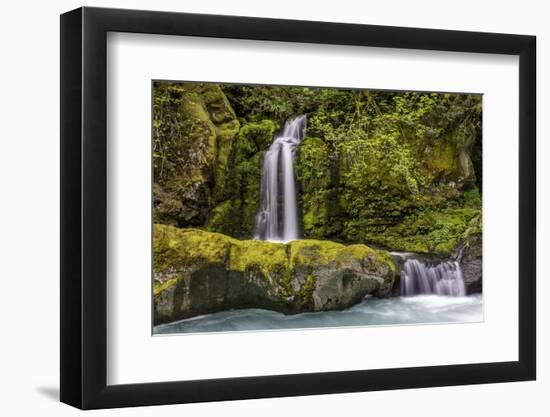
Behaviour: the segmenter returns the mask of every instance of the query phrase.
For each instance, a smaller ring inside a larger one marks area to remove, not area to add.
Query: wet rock
[[[398,269],[388,254],[362,245],[345,246],[331,241],[303,240],[294,241],[287,244],[262,241],[240,241],[221,234],[194,229],[184,229],[163,225],[154,225],[154,324],[170,322],[198,315],[231,309],[250,308],[263,308],[290,314],[311,311],[338,310],[348,308],[369,294],[381,297],[390,296]]]

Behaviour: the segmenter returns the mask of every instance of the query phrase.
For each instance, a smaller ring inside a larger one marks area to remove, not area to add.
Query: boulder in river
[[[238,240],[222,234],[195,229],[182,229],[157,223],[154,228],[154,325],[224,310],[247,308],[262,308],[289,314],[313,311],[341,310],[360,302],[368,293],[382,298],[390,296],[398,270],[388,253],[360,244],[346,246],[335,242],[314,240],[297,240],[286,244],[255,240]]]

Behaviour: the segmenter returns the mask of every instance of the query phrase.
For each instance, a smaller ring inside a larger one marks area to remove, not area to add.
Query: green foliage
[[[240,225],[239,229],[235,230],[235,235],[244,238],[251,237],[253,232],[255,215],[259,209],[260,199],[261,166],[263,154],[259,152],[247,160],[243,160],[235,167],[236,179],[235,185],[238,197],[237,203],[240,208]]]
[[[311,98],[314,94],[314,90],[306,87],[280,87],[260,86],[230,85],[224,85],[223,89],[238,114],[250,121],[257,121],[269,118],[281,122],[294,114],[303,113],[311,107]]]
[[[479,190],[476,186],[475,186],[471,188],[471,189],[464,192],[464,203],[465,207],[478,208],[480,209],[482,206],[481,196]]]
[[[307,136],[298,149],[295,164],[304,237],[350,242],[373,242],[393,249],[448,254],[469,234],[481,234],[481,97],[477,95],[317,88],[228,85],[155,82],[153,97],[154,220],[167,224],[200,227],[242,238],[252,237],[255,216],[259,207],[262,158],[276,131],[289,116],[308,114]]]
[[[308,137],[303,140],[300,146],[297,159],[299,190],[299,194],[301,199],[304,236],[307,238],[313,238],[318,239],[326,236],[328,223],[329,203],[330,171],[330,162],[328,156],[328,149],[324,142],[318,138]]]
[[[273,139],[273,136],[277,128],[277,124],[271,120],[262,120],[261,122],[255,123],[246,123],[240,130],[237,137],[237,152],[236,157],[238,163],[254,155],[258,152],[266,150],[270,145]]]
[[[451,255],[455,250],[459,242],[470,234],[475,233],[479,230],[475,225],[480,225],[481,213],[479,209],[467,208],[455,208],[438,211],[425,211],[406,218],[403,222],[386,228],[383,233],[378,233],[368,236],[369,241],[397,250],[410,251],[421,253],[434,253],[442,255]]]
[[[231,194],[228,192],[230,176],[231,162],[235,138],[240,129],[240,125],[238,121],[234,119],[216,127],[217,144],[216,149],[216,162],[213,170],[214,178],[213,201],[219,201],[225,198],[230,198]]]
[[[211,210],[209,217],[205,225],[206,230],[218,232],[241,238],[250,238],[253,232],[255,216],[259,208],[260,192],[261,166],[264,151],[269,147],[278,125],[269,119],[245,124],[240,128],[235,138],[233,153],[229,158],[230,173],[225,183],[227,199],[221,202]]]
[[[383,238],[388,229],[424,216],[432,211],[436,213],[462,206],[461,192],[476,180],[470,157],[472,146],[479,140],[481,105],[480,96],[430,93],[398,93],[386,92],[329,90],[319,89],[317,97],[333,98],[339,105],[332,107],[327,103],[320,103],[308,116],[308,136],[318,136],[327,147],[332,175],[326,175],[326,163],[317,167],[306,158],[298,160],[298,172],[306,172],[310,169],[328,180],[320,184],[309,184],[315,196],[328,196],[328,206],[338,206],[325,217],[324,205],[304,191],[302,213],[306,237],[311,229],[321,230],[321,236],[333,235],[347,241],[397,244],[405,250],[425,252],[431,250],[446,252],[457,240],[459,227],[450,222],[431,224],[437,229],[428,241],[419,241],[412,238],[400,239]],[[326,223],[331,225],[330,232],[318,222],[319,216],[312,216],[309,202],[318,206]]]
[[[234,220],[235,210],[232,200],[225,200],[214,207],[211,211],[206,223],[205,227],[208,231],[221,233],[226,234],[233,234],[235,225],[232,221],[233,218]]]

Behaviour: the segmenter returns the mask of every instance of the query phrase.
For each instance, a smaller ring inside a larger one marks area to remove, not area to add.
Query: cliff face
[[[154,209],[153,213],[155,222],[184,226],[203,226],[210,216],[211,210],[217,203],[227,198],[229,187],[228,181],[231,161],[236,136],[239,131],[240,125],[231,106],[218,85],[209,85],[160,83],[155,86],[153,119]]]
[[[308,115],[307,135],[298,149],[295,162],[302,234],[304,238],[327,239],[348,243],[371,243],[388,249],[450,256],[455,254],[460,243],[476,234],[480,239],[481,207],[481,101],[479,96],[412,93],[357,92],[323,89],[260,87],[223,87],[213,84],[191,84],[161,83],[154,90],[154,222],[185,227],[196,227],[247,240],[253,235],[254,217],[258,210],[262,159],[283,119],[299,112]]]
[[[397,272],[396,266],[386,252],[375,250],[361,244],[348,246],[328,241],[306,240],[295,241],[288,244],[259,241],[242,241],[220,234],[194,229],[182,229],[164,225],[154,225],[154,294],[155,324],[174,321],[198,315],[236,308],[263,308],[288,313],[342,309],[357,303],[368,294],[385,297],[390,295]]]

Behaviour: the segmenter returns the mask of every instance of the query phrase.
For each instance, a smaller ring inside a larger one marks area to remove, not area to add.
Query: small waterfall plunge
[[[459,263],[455,261],[442,262],[436,265],[427,265],[416,259],[407,259],[404,264],[401,273],[401,296],[407,296],[421,294],[432,294],[454,296],[466,296],[466,291],[462,273]]]
[[[306,115],[301,115],[286,121],[283,131],[275,136],[273,142],[264,155],[262,170],[261,185],[260,209],[256,216],[255,223],[255,239],[287,242],[299,238],[298,215],[295,180],[293,163],[296,149],[303,137],[306,126]]]

